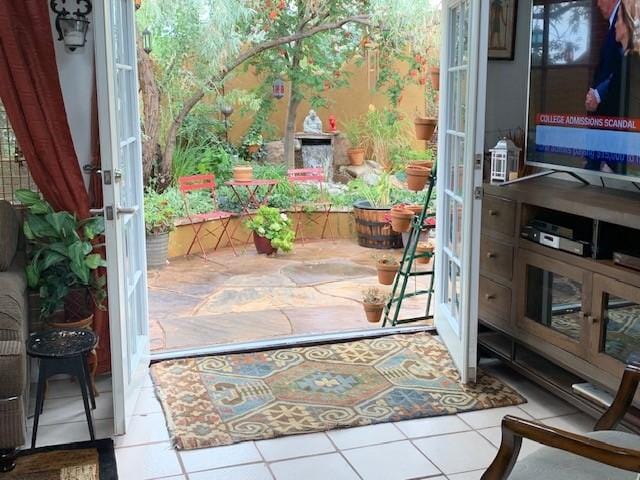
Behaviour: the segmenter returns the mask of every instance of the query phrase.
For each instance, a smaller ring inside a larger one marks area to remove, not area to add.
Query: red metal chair
[[[217,236],[218,239],[215,245],[214,250],[218,248],[223,238],[226,237],[235,255],[237,255],[233,242],[232,236],[229,233],[229,227],[231,220],[235,215],[229,212],[218,210],[218,203],[216,193],[216,187],[215,176],[212,174],[205,174],[201,175],[188,176],[179,178],[179,188],[182,194],[185,206],[186,213],[194,231],[194,237],[188,250],[186,255],[190,255],[195,245],[198,245],[202,253],[203,259],[207,259],[206,253],[201,240],[208,235]],[[208,191],[213,203],[213,208],[210,212],[198,214],[192,214],[189,207],[189,194],[198,191]],[[206,222],[220,220],[221,227],[213,230],[205,228]]]
[[[329,235],[332,241],[335,237],[330,221],[329,222],[332,205],[328,200],[324,188],[325,174],[323,168],[305,168],[301,169],[288,169],[288,179],[294,189],[297,184],[318,184],[320,191],[320,202],[306,202],[296,203],[294,199],[293,210],[297,217],[295,233],[297,238],[299,233],[303,244],[305,240],[304,235],[304,227],[305,223],[303,218],[306,214],[308,208],[318,209],[322,208],[323,217],[321,238],[325,238],[326,231],[329,230]],[[320,225],[320,222],[309,216],[308,221],[315,224]]]

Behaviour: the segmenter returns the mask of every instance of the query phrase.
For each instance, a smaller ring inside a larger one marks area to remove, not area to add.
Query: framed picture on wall
[[[518,0],[490,0],[489,37],[489,59],[498,60],[513,60],[514,56],[516,33],[517,14]]]

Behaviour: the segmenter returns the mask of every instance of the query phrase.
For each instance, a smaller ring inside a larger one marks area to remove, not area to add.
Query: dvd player
[[[564,251],[581,256],[586,257],[591,255],[591,245],[587,242],[576,240],[574,240],[540,230],[532,225],[522,227],[521,236],[526,239],[554,249]]]

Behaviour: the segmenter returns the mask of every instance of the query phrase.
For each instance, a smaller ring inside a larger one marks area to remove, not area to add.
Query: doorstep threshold
[[[150,358],[152,364],[162,361],[206,356],[245,353],[249,353],[259,351],[308,346],[330,343],[343,342],[380,337],[398,334],[409,334],[425,332],[433,334],[437,334],[435,326],[422,325],[424,326],[408,326],[380,328],[345,332],[340,332],[293,336],[232,344],[156,352],[152,352]]]

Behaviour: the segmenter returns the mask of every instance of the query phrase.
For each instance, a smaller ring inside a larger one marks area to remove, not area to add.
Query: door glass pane
[[[582,323],[582,285],[574,280],[558,274],[529,265],[527,265],[526,311],[526,317],[544,326],[554,330],[576,340],[580,340]]]
[[[603,300],[603,309],[602,316],[604,323],[604,327],[602,349],[606,353],[625,364],[630,354],[640,352],[640,305],[631,301],[609,294],[605,294]]]

